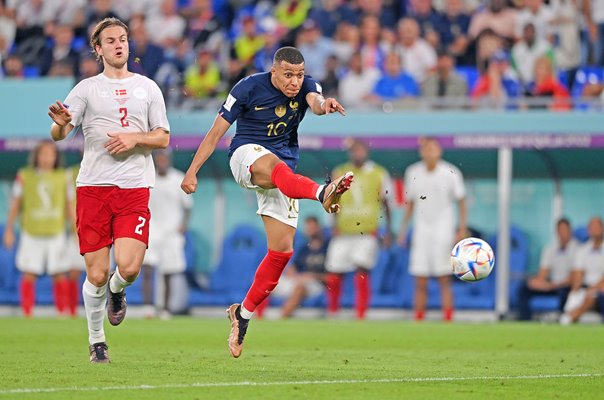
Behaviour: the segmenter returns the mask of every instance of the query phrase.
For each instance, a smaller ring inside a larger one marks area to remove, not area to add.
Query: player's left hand
[[[326,98],[324,104],[323,102],[323,107],[326,114],[329,114],[337,112],[344,116],[346,115],[345,108],[334,98],[329,97],[331,98]]]
[[[137,135],[132,133],[114,133],[110,132],[106,134],[111,138],[106,142],[105,147],[112,155],[120,154],[128,151],[132,149],[136,146],[138,142]]]

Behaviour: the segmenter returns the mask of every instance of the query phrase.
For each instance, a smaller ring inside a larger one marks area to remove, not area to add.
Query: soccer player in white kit
[[[460,240],[466,234],[466,220],[465,187],[461,171],[453,165],[441,159],[442,150],[436,138],[423,138],[420,143],[420,153],[422,160],[409,166],[405,172],[406,209],[397,242],[402,246],[406,245],[407,228],[412,215],[415,214],[411,243],[409,271],[416,279],[415,306],[415,319],[420,321],[424,318],[427,300],[427,290],[428,278],[437,277],[441,290],[441,301],[444,320],[451,321],[453,314],[453,297],[450,285],[451,268],[450,263],[450,251],[456,240]],[[458,226],[456,234],[454,214],[456,201],[458,205]]]
[[[102,74],[83,80],[74,87],[63,104],[59,101],[49,107],[49,115],[52,119],[51,135],[54,140],[62,140],[77,126],[82,126],[85,141],[82,163],[76,182],[76,199],[77,229],[80,251],[85,257],[87,275],[82,292],[88,321],[90,361],[94,363],[110,363],[103,325],[106,302],[108,319],[112,325],[119,325],[125,316],[126,304],[124,288],[132,284],[139,274],[148,241],[150,213],[148,209],[149,189],[154,184],[155,176],[151,152],[155,148],[166,148],[169,143],[169,128],[164,101],[159,87],[148,78],[128,71],[127,64],[129,50],[127,25],[115,18],[106,18],[97,24],[91,35],[90,44],[104,68]],[[116,267],[114,272],[109,278],[110,262],[110,248],[113,244]]]

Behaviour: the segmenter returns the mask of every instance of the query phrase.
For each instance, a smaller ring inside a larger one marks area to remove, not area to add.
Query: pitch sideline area
[[[134,399],[261,398],[436,398],[441,399],[518,398],[537,399],[562,398],[599,399],[604,388],[604,338],[602,325],[563,327],[554,325],[510,323],[494,324],[456,324],[371,321],[253,321],[242,357],[236,360],[229,357],[225,342],[229,323],[224,319],[127,320],[119,327],[106,327],[112,365],[91,365],[87,363],[86,325],[83,319],[74,320],[2,318],[0,325],[0,399],[101,399],[110,397]]]

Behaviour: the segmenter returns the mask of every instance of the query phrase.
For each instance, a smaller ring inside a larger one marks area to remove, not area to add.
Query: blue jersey
[[[298,127],[309,107],[306,101],[306,95],[312,91],[321,94],[322,89],[320,84],[310,76],[305,76],[300,92],[294,98],[290,98],[285,95],[271,83],[271,72],[254,74],[243,79],[234,86],[220,110],[220,115],[231,124],[237,121],[236,132],[231,142],[229,150],[229,158],[238,147],[247,144],[259,144],[266,148],[287,164],[294,171],[298,161]]]

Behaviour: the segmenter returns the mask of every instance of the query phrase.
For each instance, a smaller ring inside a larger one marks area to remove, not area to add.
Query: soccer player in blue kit
[[[226,310],[232,325],[227,345],[233,357],[240,357],[243,347],[243,342],[250,319],[257,306],[265,300],[277,284],[284,268],[293,254],[293,241],[297,225],[299,208],[298,199],[309,199],[319,201],[328,213],[338,213],[340,196],[349,189],[354,176],[350,171],[323,186],[304,176],[294,173],[298,159],[298,127],[309,107],[317,116],[338,112],[345,116],[345,109],[335,98],[323,98],[321,85],[311,77],[304,74],[304,57],[295,47],[284,47],[277,50],[271,71],[252,75],[241,80],[232,89],[210,129],[200,145],[180,186],[187,193],[193,193],[198,188],[196,174],[214,151],[219,141],[233,123],[237,121],[236,131],[229,149],[230,167],[235,179],[242,187],[257,191],[258,213],[262,218],[268,243],[268,253],[258,267],[253,282],[242,304],[233,304]]]

